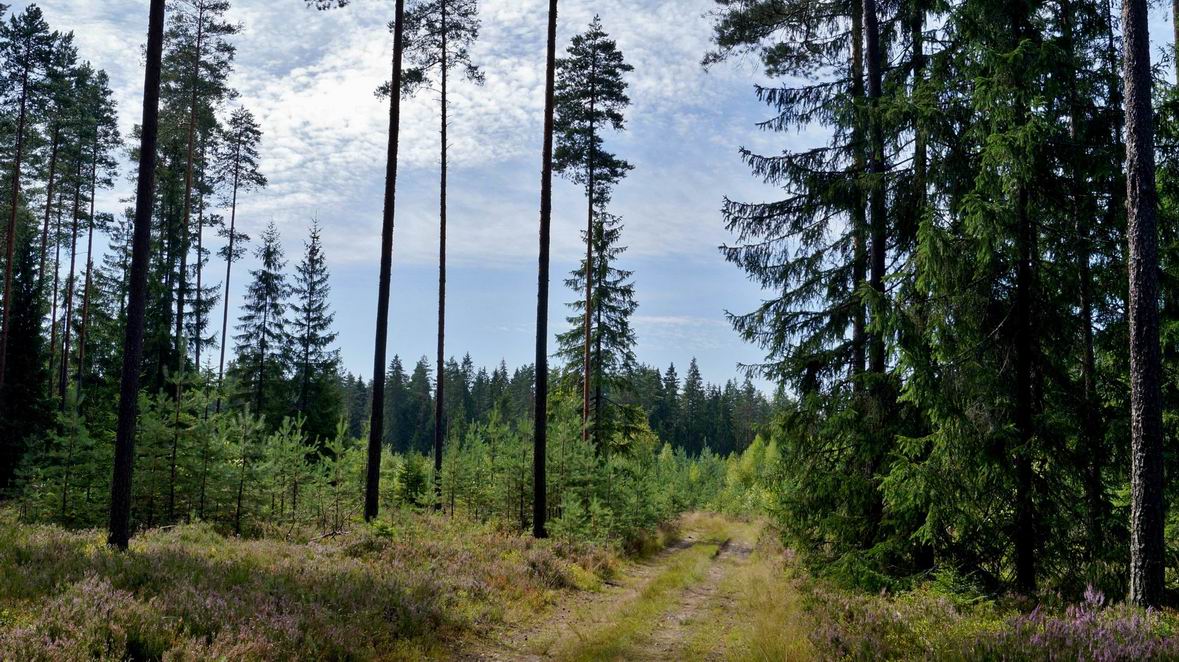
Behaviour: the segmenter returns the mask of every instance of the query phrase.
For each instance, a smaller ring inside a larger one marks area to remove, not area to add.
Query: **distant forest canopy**
[[[617,395],[621,403],[637,406],[646,413],[649,427],[661,440],[695,455],[707,448],[718,455],[744,451],[771,420],[774,404],[749,380],[730,380],[723,385],[704,383],[694,358],[682,380],[674,363],[664,371],[648,365],[637,365],[628,390]],[[533,407],[534,372],[531,365],[511,370],[503,363],[491,371],[476,368],[468,355],[461,360],[449,359],[445,367],[448,395],[446,421],[451,430],[463,431],[473,423],[486,423],[494,411],[507,420],[525,420]],[[433,437],[433,397],[430,360],[423,356],[410,370],[399,357],[394,357],[387,372],[386,389],[386,444],[396,452],[429,452]],[[372,386],[356,375],[344,374],[340,383],[348,414],[349,432],[355,438],[361,438],[369,416]]]

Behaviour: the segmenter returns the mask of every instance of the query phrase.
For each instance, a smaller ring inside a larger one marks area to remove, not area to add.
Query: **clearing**
[[[649,559],[632,563],[598,591],[571,593],[551,608],[491,635],[490,640],[474,644],[462,656],[470,660],[690,660],[809,659],[815,656],[806,637],[803,611],[788,579],[785,555],[759,522],[741,522],[711,514],[693,513],[680,520],[680,540]]]

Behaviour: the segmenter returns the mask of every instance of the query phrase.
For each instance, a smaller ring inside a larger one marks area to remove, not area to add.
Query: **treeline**
[[[1151,77],[1144,2],[1126,0],[1120,19],[1113,4],[1079,0],[825,3],[790,0],[718,1],[711,64],[746,52],[759,59],[770,82],[755,89],[770,114],[760,128],[785,134],[820,126],[807,146],[775,154],[741,151],[754,176],[782,190],[780,198],[763,204],[726,200],[724,218],[735,239],[723,255],[774,294],[757,310],[733,318],[738,331],[767,350],[762,372],[794,394],[775,435],[785,460],[773,484],[780,523],[817,565],[873,587],[940,568],[953,568],[992,590],[1053,588],[1079,593],[1089,582],[1149,605],[1162,597],[1164,505],[1175,497],[1161,477],[1176,470],[1161,441],[1175,436],[1179,396],[1174,377],[1178,291],[1176,86]]]
[[[194,520],[209,522],[224,532],[242,535],[289,535],[291,531],[332,533],[344,529],[362,515],[366,465],[363,435],[352,435],[343,420],[330,438],[313,438],[301,418],[288,418],[271,430],[262,419],[244,412],[213,411],[215,393],[189,390],[179,409],[165,392],[143,402],[135,459],[138,477],[134,485],[137,523],[147,528]],[[640,432],[627,452],[604,456],[580,435],[579,394],[567,391],[553,398],[552,444],[547,459],[553,533],[560,536],[606,543],[637,544],[655,526],[687,508],[720,502],[731,482],[725,459],[708,451],[696,458],[662,443],[648,429]],[[523,530],[530,526],[533,495],[530,417],[505,415],[497,406],[483,420],[449,431],[442,473],[435,475],[428,436],[420,448],[402,452],[384,448],[382,461],[382,507],[390,510],[434,508]],[[54,522],[71,527],[101,527],[108,513],[113,446],[103,442],[108,433],[92,434],[78,416],[65,417],[57,430],[38,441],[34,460],[19,468],[20,489],[10,501],[25,520]],[[435,477],[442,491],[435,496]]]
[[[705,383],[694,358],[682,383],[673,363],[664,373],[652,366],[640,365],[622,381],[626,389],[618,393],[618,402],[636,407],[644,414],[645,424],[663,442],[694,456],[706,450],[723,456],[744,451],[769,424],[775,407],[750,380],[729,380],[723,385]],[[476,369],[469,355],[460,360],[448,359],[443,370],[448,395],[445,417],[447,438],[463,433],[473,425],[487,423],[494,412],[503,420],[515,421],[529,418],[534,404],[534,370],[531,365],[510,370],[504,362],[489,372],[486,368]],[[422,357],[410,371],[398,355],[390,362],[385,385],[385,445],[397,452],[429,452],[433,442],[433,370],[427,357]],[[340,386],[346,406],[349,435],[359,439],[370,417],[371,386],[358,376],[346,374]],[[561,381],[557,372],[552,379]]]

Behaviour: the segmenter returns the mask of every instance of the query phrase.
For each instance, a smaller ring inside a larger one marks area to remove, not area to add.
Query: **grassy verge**
[[[419,659],[446,655],[445,644],[552,603],[561,590],[591,584],[612,572],[617,560],[607,551],[564,543],[542,542],[463,519],[401,513],[380,525],[317,541],[243,540],[221,536],[205,525],[188,525],[139,535],[126,555],[110,551],[98,531],[69,532],[50,526],[27,526],[0,512],[0,659],[41,660],[108,659]]]

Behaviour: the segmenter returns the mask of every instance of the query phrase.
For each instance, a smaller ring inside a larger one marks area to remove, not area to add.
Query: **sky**
[[[751,311],[762,295],[717,249],[728,239],[719,211],[724,197],[761,198],[773,193],[751,178],[737,155],[742,144],[781,148],[753,127],[765,112],[751,95],[758,68],[750,61],[703,70],[700,63],[709,46],[711,0],[561,0],[559,49],[597,14],[635,71],[628,78],[631,103],[626,131],[606,136],[606,146],[636,167],[616,189],[610,210],[624,219],[623,243],[629,247],[618,266],[633,271],[639,308],[634,319],[639,361],[664,367],[673,361],[682,376],[691,357],[697,357],[705,380],[720,382],[738,374],[737,364],[759,361],[761,351],[741,340],[726,321],[725,311]],[[293,269],[313,218],[323,226],[343,368],[370,377],[389,108],[373,92],[390,74],[392,0],[354,0],[347,8],[324,12],[306,8],[301,0],[235,0],[228,17],[242,26],[231,84],[241,95],[224,110],[243,105],[255,113],[263,129],[262,168],[270,187],[239,200],[238,226],[256,239],[269,221],[278,224]],[[547,2],[543,0],[485,0],[479,4],[483,27],[471,59],[486,73],[483,87],[464,81],[452,83],[449,131],[447,355],[469,352],[477,365],[531,363],[534,357],[537,248]],[[438,94],[428,89],[403,104],[389,348],[409,362],[434,353],[437,307],[439,148]],[[125,136],[140,118],[147,0],[43,0],[40,4],[53,29],[74,30],[81,56],[110,73]],[[555,181],[550,329],[555,333],[568,328],[566,304],[576,296],[563,283],[583,252],[584,193],[570,181]],[[101,208],[121,210],[133,192],[134,167],[127,163],[115,188],[98,199]],[[230,307],[239,307],[247,278],[234,282]],[[251,255],[235,273],[243,274],[257,263]]]
[[[816,144],[824,138],[819,130],[769,135],[753,126],[767,114],[751,93],[762,75],[753,61],[737,61],[705,69],[699,64],[710,46],[712,0],[561,0],[558,37],[561,50],[597,14],[633,69],[626,131],[606,137],[606,146],[636,167],[616,189],[610,210],[624,219],[623,243],[630,247],[618,266],[633,271],[639,308],[634,319],[639,361],[663,367],[674,361],[682,377],[689,359],[696,357],[706,381],[721,382],[738,374],[737,365],[758,362],[763,352],[739,338],[725,319],[726,311],[747,312],[765,295],[722,257],[717,247],[730,240],[719,211],[725,196],[741,200],[773,199],[774,191],[753,179],[738,157],[741,145],[766,153]],[[224,112],[242,104],[256,114],[263,128],[262,168],[271,186],[239,200],[238,227],[256,238],[271,220],[281,229],[292,271],[313,218],[323,226],[343,368],[370,377],[389,108],[372,92],[390,76],[392,0],[355,0],[344,9],[318,13],[299,0],[234,0],[228,19],[242,25],[231,83],[241,94]],[[486,75],[483,87],[464,81],[452,84],[449,132],[447,355],[470,354],[477,365],[532,363],[534,349],[537,241],[547,1],[541,0],[482,0],[482,32],[470,58]],[[438,94],[428,89],[403,104],[389,348],[409,363],[436,350],[439,145]],[[81,55],[110,74],[125,136],[140,118],[147,0],[43,0],[40,4],[53,29],[74,30]],[[554,333],[568,328],[566,304],[577,296],[562,283],[583,252],[584,194],[570,181],[555,181],[551,324]],[[127,163],[115,188],[99,198],[100,209],[121,210],[133,191],[134,167]],[[1157,52],[1170,47],[1172,30],[1165,8],[1155,7],[1150,25]],[[229,302],[236,311],[248,278],[237,277]],[[257,264],[251,255],[236,274]]]

